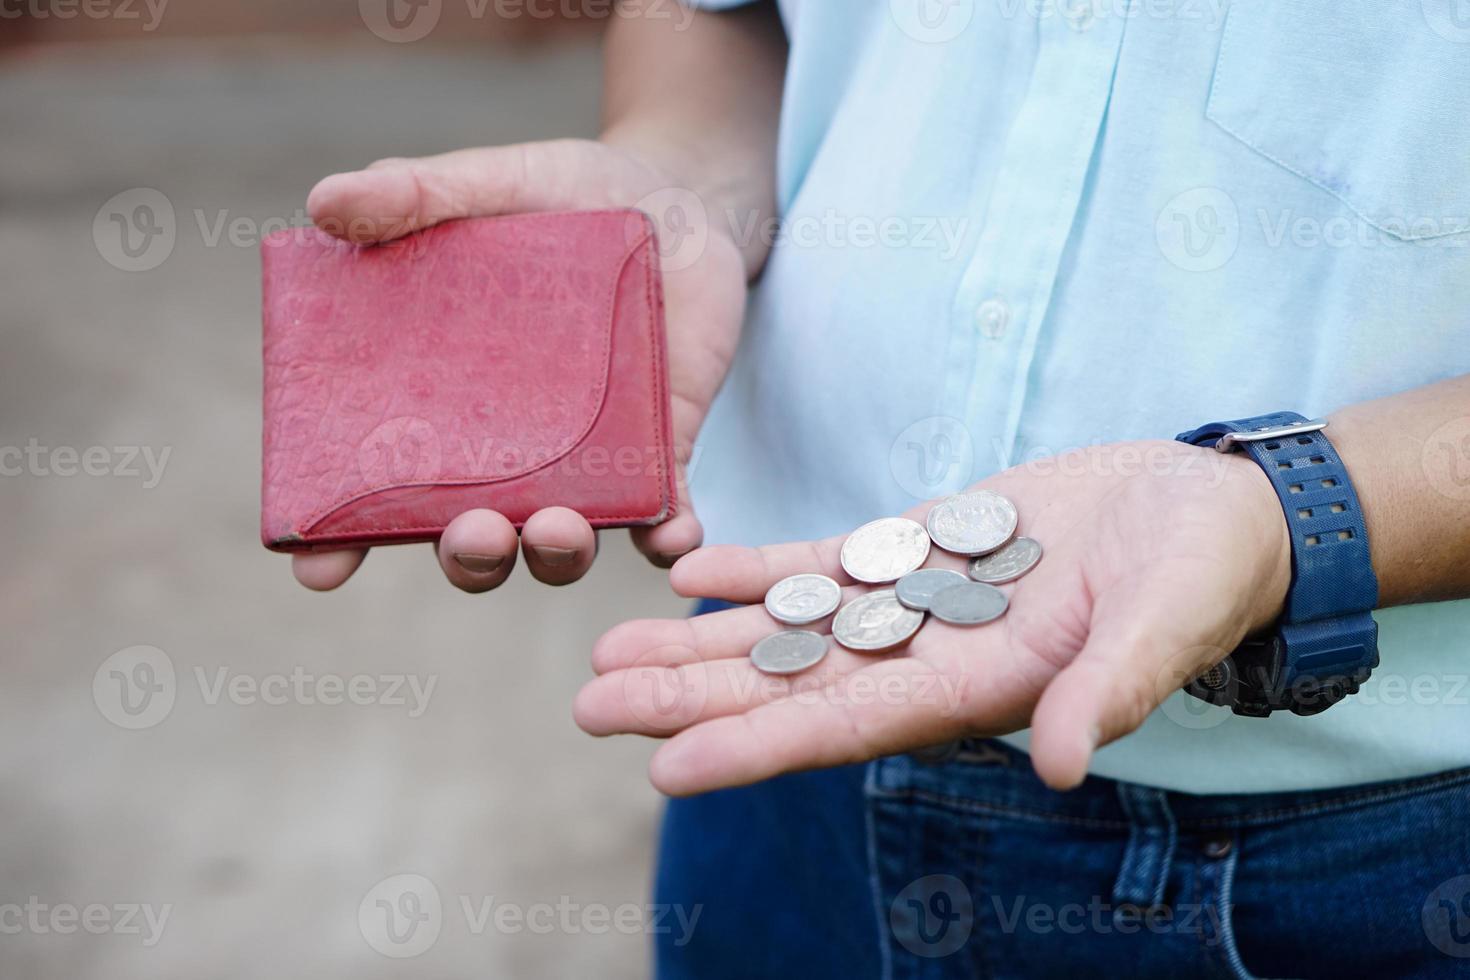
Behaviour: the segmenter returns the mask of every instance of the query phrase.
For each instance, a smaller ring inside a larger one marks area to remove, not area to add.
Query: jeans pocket
[[[1461,19],[1454,15],[1464,0],[1233,0],[1226,20],[1205,115],[1215,124],[1268,159],[1336,197],[1367,224],[1400,241],[1431,239],[1470,231],[1470,115],[1466,110],[1470,83],[1470,4]]]
[[[980,881],[982,830],[970,820],[943,807],[886,797],[870,797],[868,805],[870,868],[882,946],[883,980],[943,980],[993,975],[980,964],[981,943],[976,931],[977,905],[982,893]]]

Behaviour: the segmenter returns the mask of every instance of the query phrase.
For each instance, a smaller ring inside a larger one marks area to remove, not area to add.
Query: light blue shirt
[[[1457,19],[1450,0],[787,0],[780,7],[792,43],[777,165],[783,229],[756,289],[738,358],[702,435],[692,483],[710,542],[763,543],[835,535],[1036,456],[1094,443],[1170,436],[1204,422],[1291,408],[1311,416],[1470,371],[1470,17]],[[1194,792],[1263,791],[1348,784],[1470,766],[1470,602],[1380,611],[1382,666],[1360,695],[1315,718],[1243,719],[1176,694],[1133,735],[1100,751],[1092,769],[1101,775]]]

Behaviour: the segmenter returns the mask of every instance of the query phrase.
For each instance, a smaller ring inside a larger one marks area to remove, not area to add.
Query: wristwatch
[[[1221,452],[1243,451],[1262,467],[1280,499],[1292,541],[1292,577],[1283,615],[1269,633],[1248,639],[1220,663],[1184,687],[1188,694],[1213,704],[1231,707],[1236,714],[1263,717],[1283,708],[1299,715],[1315,715],[1357,691],[1378,664],[1377,625],[1371,614],[1377,603],[1378,585],[1371,562],[1365,522],[1349,474],[1323,431],[1328,423],[1287,411],[1252,418],[1211,423],[1176,437],[1179,442],[1212,447]]]

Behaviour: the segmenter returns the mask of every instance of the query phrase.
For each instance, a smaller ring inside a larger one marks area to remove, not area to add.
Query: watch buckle
[[[1215,450],[1222,453],[1229,453],[1240,444],[1290,437],[1320,431],[1328,426],[1328,421],[1319,419],[1279,426],[1269,426],[1251,430],[1227,432],[1214,445]]]

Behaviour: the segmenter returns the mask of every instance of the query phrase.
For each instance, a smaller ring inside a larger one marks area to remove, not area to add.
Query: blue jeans
[[[1066,795],[1050,791],[1036,778],[1024,753],[978,738],[917,756],[895,756],[869,764],[782,777],[759,785],[670,802],[663,825],[656,901],[700,915],[691,931],[656,936],[657,974],[666,980],[744,978],[1148,977],[1470,977],[1470,769],[1396,782],[1301,793],[1194,796],[1093,777]]]

